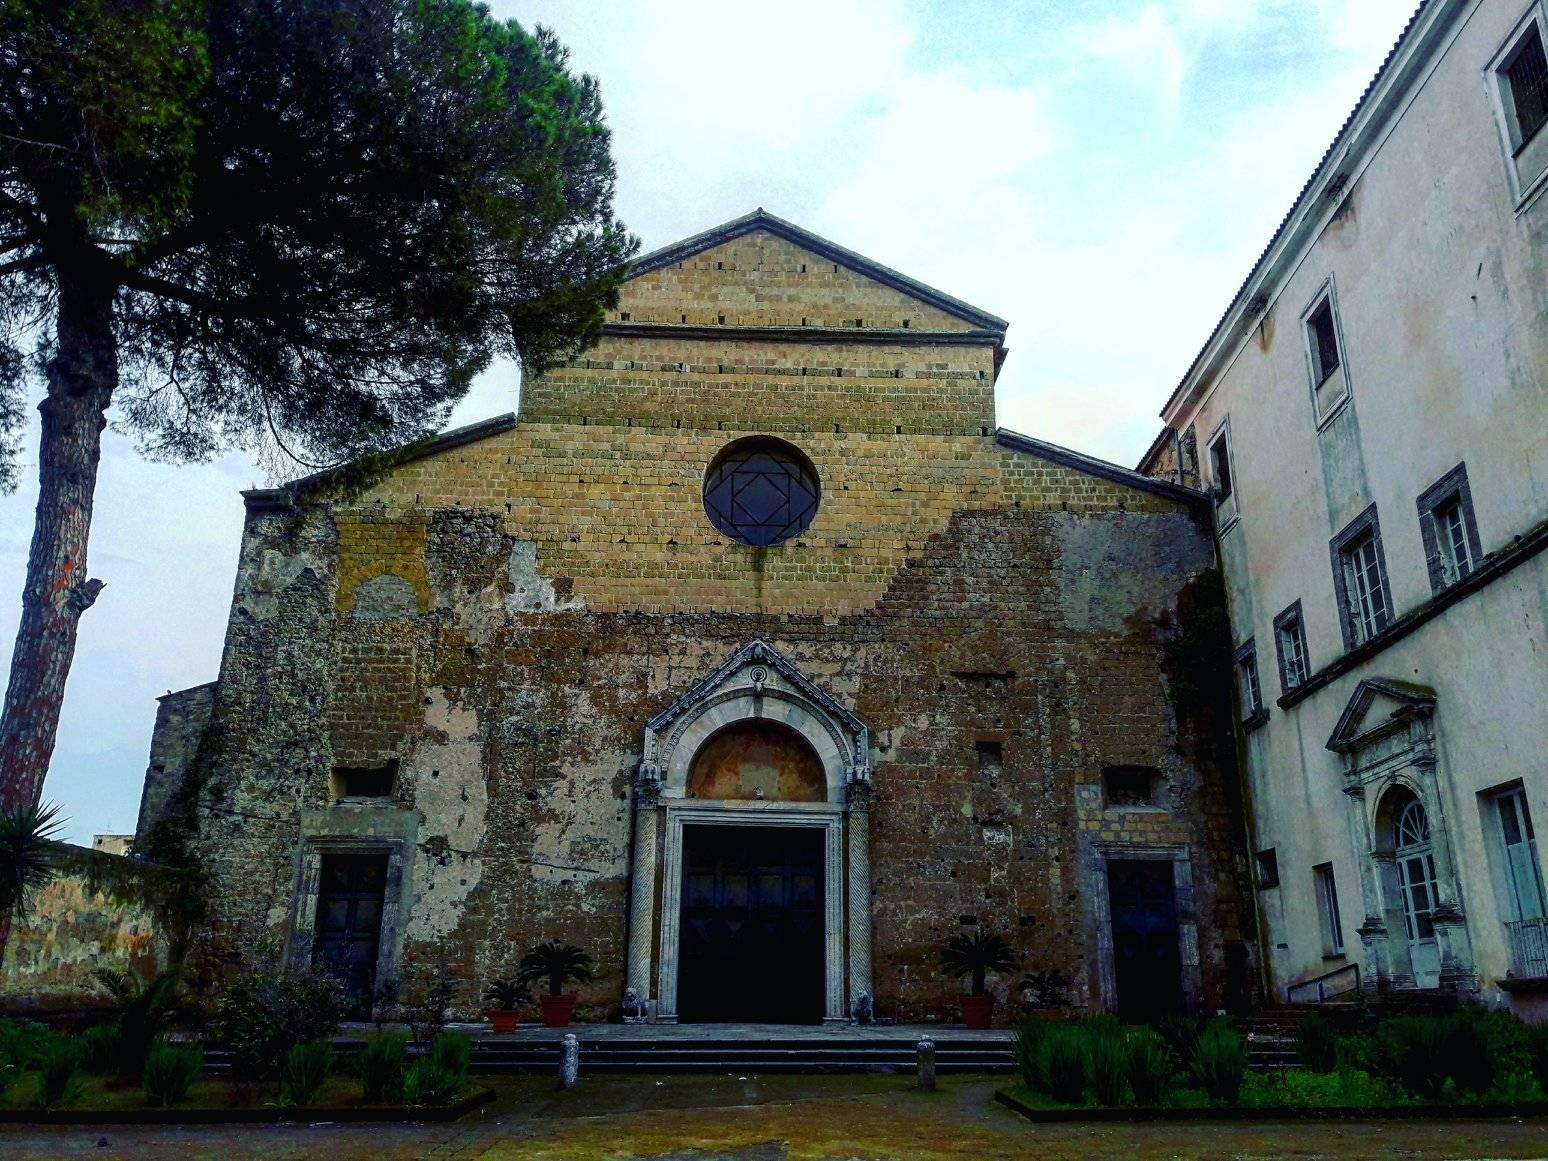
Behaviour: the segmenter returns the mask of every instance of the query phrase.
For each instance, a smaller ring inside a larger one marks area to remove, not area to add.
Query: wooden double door
[[[818,1023],[822,1020],[824,992],[824,833],[822,828],[690,825],[684,827],[677,1014],[682,1022]]]

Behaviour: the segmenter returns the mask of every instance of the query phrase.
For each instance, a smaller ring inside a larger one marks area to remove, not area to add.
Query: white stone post
[[[635,785],[633,856],[626,977],[626,988],[634,991],[648,1010],[654,994],[651,978],[651,946],[654,927],[654,901],[657,866],[657,835],[660,793],[659,773],[654,765],[642,764]]]
[[[849,997],[852,1006],[863,994],[874,999],[872,975],[872,934],[871,879],[869,852],[869,812],[873,787],[868,780],[856,779],[849,782],[847,788],[848,819]]]

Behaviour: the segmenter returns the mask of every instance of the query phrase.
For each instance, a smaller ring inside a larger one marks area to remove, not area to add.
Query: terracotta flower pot
[[[569,1026],[578,996],[574,993],[554,995],[544,993],[539,997],[543,1024],[547,1027],[556,1028]]]
[[[991,1024],[996,997],[988,993],[980,995],[967,995],[962,998],[961,1004],[964,1022],[968,1029],[988,1029]]]
[[[488,1012],[494,1034],[507,1034],[515,1032],[518,1022],[519,1012],[513,1008],[504,1010],[492,1010]]]

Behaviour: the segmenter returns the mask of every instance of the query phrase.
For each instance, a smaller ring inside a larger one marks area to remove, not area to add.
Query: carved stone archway
[[[1369,678],[1359,682],[1326,746],[1345,760],[1344,790],[1349,802],[1350,840],[1362,863],[1361,886],[1366,918],[1358,930],[1364,959],[1363,987],[1399,990],[1418,986],[1404,927],[1400,878],[1392,832],[1395,805],[1409,800],[1419,802],[1427,818],[1434,865],[1434,909],[1430,915],[1439,958],[1439,986],[1444,990],[1469,994],[1477,988],[1470,943],[1453,857],[1443,773],[1439,771],[1435,735],[1436,694],[1429,687],[1395,679]]]
[[[869,833],[870,773],[868,729],[853,713],[815,684],[767,642],[752,641],[646,723],[643,754],[634,785],[634,827],[626,988],[661,1022],[676,1022],[683,826],[688,823],[740,826],[790,826],[819,828],[824,832],[825,1021],[844,1021],[860,994],[872,995]],[[687,778],[695,755],[708,740],[734,722],[775,721],[800,735],[818,757],[827,788],[822,801],[706,800],[686,797]]]

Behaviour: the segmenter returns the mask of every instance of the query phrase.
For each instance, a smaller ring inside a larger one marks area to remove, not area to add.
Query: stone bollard
[[[931,1091],[935,1090],[936,1050],[934,1042],[928,1039],[923,1039],[916,1044],[917,1062],[917,1086],[920,1090]]]
[[[577,1035],[570,1033],[563,1037],[561,1048],[560,1075],[561,1088],[568,1089],[575,1087],[578,1079],[579,1057],[579,1045]]]

